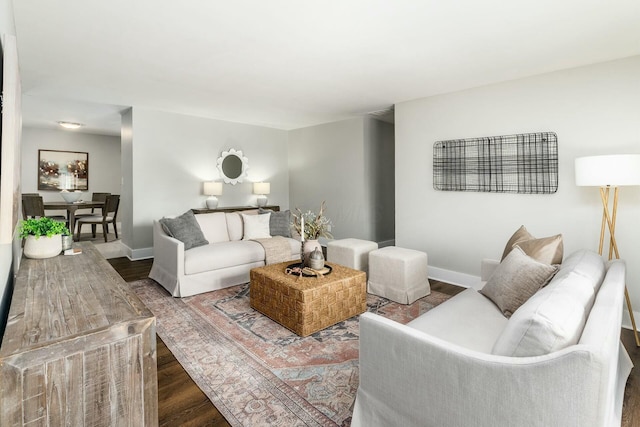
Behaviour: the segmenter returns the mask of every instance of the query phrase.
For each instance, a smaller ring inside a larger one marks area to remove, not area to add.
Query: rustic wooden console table
[[[55,426],[156,426],[158,422],[155,318],[90,242],[73,244],[82,250],[82,254],[38,260],[23,259],[16,279],[7,325],[0,350],[0,426],[48,425]]]
[[[257,206],[237,206],[233,207],[219,207],[215,209],[201,208],[195,208],[191,209],[194,214],[210,213],[219,212],[230,212],[250,210],[256,210],[260,208]],[[261,208],[268,209],[274,211],[279,211],[280,207],[277,205],[268,205]]]

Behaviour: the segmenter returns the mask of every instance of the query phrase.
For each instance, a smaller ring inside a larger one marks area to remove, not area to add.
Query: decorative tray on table
[[[286,274],[294,275],[298,275],[304,277],[322,277],[327,275],[332,272],[332,267],[325,264],[324,268],[320,270],[315,270],[308,267],[302,267],[301,263],[295,263],[287,266],[285,270]]]

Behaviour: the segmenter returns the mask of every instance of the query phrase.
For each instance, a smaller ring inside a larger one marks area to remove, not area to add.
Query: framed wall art
[[[434,189],[444,191],[463,191],[538,194],[551,194],[556,192],[558,187],[558,146],[557,135],[553,132],[531,133],[441,141],[435,142],[433,159]]]
[[[89,165],[87,152],[78,152],[51,150],[38,150],[38,190],[88,190],[88,169]]]

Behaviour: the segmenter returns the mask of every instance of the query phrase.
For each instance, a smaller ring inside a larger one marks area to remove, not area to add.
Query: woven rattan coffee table
[[[366,308],[366,273],[335,264],[329,264],[334,271],[323,277],[302,277],[286,274],[285,269],[292,261],[251,269],[250,274],[250,303],[251,307],[301,336],[306,336],[339,322],[364,312]]]

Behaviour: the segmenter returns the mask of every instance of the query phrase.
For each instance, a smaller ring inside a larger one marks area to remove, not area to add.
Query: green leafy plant
[[[304,213],[298,208],[296,208],[297,214],[292,214],[294,219],[293,224],[294,227],[297,232],[302,235],[301,224],[301,218],[304,218],[304,238],[307,239],[316,240],[320,237],[330,238],[334,238],[329,231],[333,223],[324,215],[325,207],[325,200],[321,204],[319,213],[317,214],[311,211],[310,210]]]
[[[21,238],[25,238],[30,235],[36,236],[36,239],[42,236],[50,237],[56,235],[66,234],[66,235],[70,234],[69,230],[64,223],[53,220],[47,217],[34,218],[23,220],[20,227],[19,234]]]

